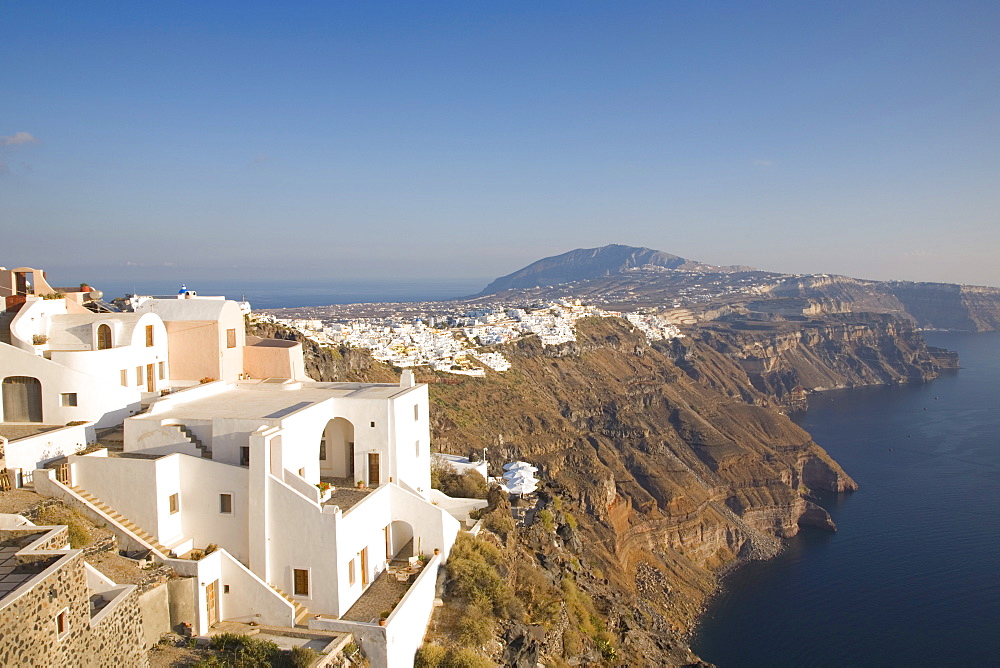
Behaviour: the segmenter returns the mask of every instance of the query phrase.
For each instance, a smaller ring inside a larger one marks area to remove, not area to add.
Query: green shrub
[[[553,513],[547,509],[543,509],[537,512],[537,517],[547,532],[553,532],[555,529],[555,525]]]
[[[288,657],[292,668],[307,668],[317,659],[317,653],[312,649],[305,647],[295,647],[290,650]]]
[[[414,668],[441,668],[448,652],[444,647],[432,643],[428,643],[421,646],[418,650],[414,658]]]
[[[571,529],[576,530],[578,526],[578,522],[577,518],[573,514],[569,512],[564,512],[564,521]]]
[[[492,610],[480,604],[473,603],[466,606],[462,616],[457,625],[457,636],[459,641],[466,645],[481,646],[492,638],[496,623]]]
[[[458,648],[449,651],[443,663],[441,664],[442,668],[493,668],[494,664],[487,658],[483,656],[476,650],[469,648]]]
[[[431,468],[431,483],[433,487],[452,497],[459,498],[468,498],[487,499],[488,487],[486,480],[478,471],[470,470],[460,474],[449,462],[439,460],[435,458]]]

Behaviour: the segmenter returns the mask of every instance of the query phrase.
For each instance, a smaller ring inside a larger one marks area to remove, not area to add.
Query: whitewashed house
[[[421,641],[432,611],[436,571],[454,542],[460,522],[431,501],[427,386],[414,384],[412,373],[405,371],[399,384],[317,383],[287,379],[207,383],[160,398],[143,414],[125,420],[125,453],[109,457],[105,451],[70,458],[70,481],[65,486],[47,478],[42,485],[51,492],[101,510],[133,530],[162,555],[184,557],[215,544],[229,568],[199,575],[198,631],[203,633],[216,621],[229,620],[288,626],[295,624],[353,633],[375,666],[408,665]],[[428,560],[383,626],[375,619],[343,619],[395,558],[408,565],[421,554]],[[281,607],[275,589],[295,606]],[[334,492],[320,492],[321,481],[335,485]]]

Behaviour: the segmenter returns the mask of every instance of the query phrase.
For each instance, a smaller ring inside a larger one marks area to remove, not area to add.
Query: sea
[[[184,281],[183,285],[201,295],[222,296],[236,300],[248,300],[254,310],[358,303],[442,301],[466,297],[480,292],[492,280],[484,278],[460,278],[449,280],[359,280],[355,281],[339,280],[286,281],[278,278],[250,280],[193,279]],[[102,291],[106,301],[128,294],[165,296],[176,295],[182,286],[181,282],[139,279],[131,281],[113,280],[96,282],[94,286]]]
[[[931,332],[924,334],[929,344],[959,351],[961,367],[925,384],[835,391],[811,397],[809,410],[794,419],[859,482],[858,492],[818,497],[839,528],[836,534],[813,530],[802,531],[775,560],[746,564],[724,578],[719,594],[712,600],[691,644],[700,657],[721,667],[770,666],[1000,666],[1000,645],[995,638],[1000,624],[1000,332],[978,334]]]

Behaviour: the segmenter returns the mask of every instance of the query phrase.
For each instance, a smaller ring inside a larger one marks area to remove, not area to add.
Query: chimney
[[[407,369],[402,372],[400,382],[400,386],[404,388],[409,388],[415,386],[415,379],[413,371],[409,369]]]

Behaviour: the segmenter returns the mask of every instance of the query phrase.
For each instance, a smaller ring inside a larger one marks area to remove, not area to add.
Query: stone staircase
[[[309,614],[308,609],[301,605],[299,602],[279,588],[269,585],[275,591],[287,601],[294,606],[295,614],[295,626],[305,626],[307,618]]]
[[[171,425],[178,429],[184,436],[188,440],[200,451],[201,457],[211,459],[213,458],[212,452],[211,448],[204,445],[195,435],[191,430],[184,425]]]
[[[104,514],[129,530],[163,555],[169,557],[176,558],[176,554],[168,548],[161,544],[154,537],[131,521],[80,487],[75,486],[71,487],[74,492],[97,508]]]

